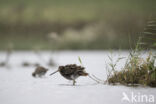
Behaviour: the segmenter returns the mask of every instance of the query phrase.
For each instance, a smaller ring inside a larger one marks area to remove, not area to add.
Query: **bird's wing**
[[[70,69],[65,69],[64,73],[67,75],[72,74],[74,74],[75,70],[76,69],[72,69],[68,68]]]

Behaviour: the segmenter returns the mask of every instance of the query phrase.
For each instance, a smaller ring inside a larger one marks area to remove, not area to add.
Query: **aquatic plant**
[[[135,49],[130,52],[128,57],[124,66],[120,71],[117,71],[116,66],[116,64],[123,58],[118,58],[116,62],[114,63],[113,64],[112,59],[110,56],[109,58],[111,61],[109,64],[110,67],[109,70],[107,66],[108,73],[107,80],[108,84],[120,84],[130,86],[135,86],[140,85],[147,86],[156,87],[156,68],[155,64],[156,56],[155,54],[152,54],[152,51],[148,52],[148,56],[146,56],[146,58],[141,57],[141,48],[139,44],[140,43],[140,39],[137,44]]]

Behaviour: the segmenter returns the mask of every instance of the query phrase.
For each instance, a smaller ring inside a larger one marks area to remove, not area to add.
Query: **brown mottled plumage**
[[[60,66],[59,66],[58,70],[55,72],[49,75],[52,75],[57,72],[61,72],[59,73],[65,78],[69,80],[73,80],[73,84],[74,86],[76,82],[75,79],[76,79],[80,76],[88,76],[88,73],[85,72],[85,68],[81,66],[77,66],[76,64],[68,64],[70,65]]]
[[[40,77],[44,76],[48,70],[48,69],[45,68],[41,66],[38,66],[32,74],[33,77],[38,77],[36,76]]]

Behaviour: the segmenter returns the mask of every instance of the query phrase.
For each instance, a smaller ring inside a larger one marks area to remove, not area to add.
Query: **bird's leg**
[[[73,86],[75,86],[76,81],[74,79],[73,82]]]

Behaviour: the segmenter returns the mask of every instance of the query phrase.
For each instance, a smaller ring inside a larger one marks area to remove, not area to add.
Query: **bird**
[[[54,72],[49,75],[51,75],[56,74],[54,73],[59,72],[62,76],[68,80],[72,80],[73,81],[73,85],[75,85],[76,81],[75,81],[78,77],[82,76],[86,76],[90,75],[86,72],[84,67],[76,65],[77,64],[70,64],[63,66],[59,66],[57,71]]]
[[[33,77],[38,77],[36,76],[40,77],[44,76],[48,70],[48,69],[41,66],[37,66],[35,70],[32,74]]]

